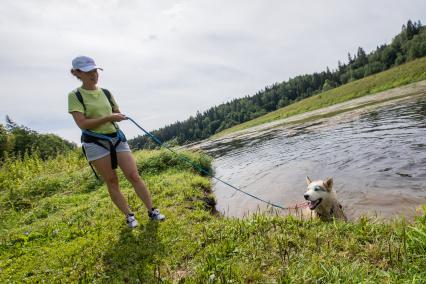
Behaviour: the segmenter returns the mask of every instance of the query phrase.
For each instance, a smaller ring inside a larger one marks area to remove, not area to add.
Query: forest
[[[426,55],[426,27],[422,25],[420,21],[414,22],[409,20],[402,27],[401,32],[394,37],[390,44],[379,45],[376,49],[368,54],[360,46],[354,54],[348,53],[347,63],[339,61],[335,70],[331,70],[327,67],[325,71],[318,73],[300,75],[286,81],[268,86],[253,95],[235,99],[217,106],[212,107],[204,112],[199,112],[185,120],[176,122],[151,132],[162,141],[167,142],[171,145],[181,145],[205,139],[223,130],[258,117],[286,106],[300,100],[345,84],[386,70]],[[128,141],[132,149],[145,149],[154,148],[158,146],[149,136],[142,135]]]
[[[31,156],[37,155],[44,160],[55,157],[59,154],[75,149],[78,145],[67,141],[56,135],[52,134],[41,134],[22,125],[19,125],[8,116],[6,116],[6,125],[0,124],[0,163],[6,159],[14,159],[21,158],[26,155]]]

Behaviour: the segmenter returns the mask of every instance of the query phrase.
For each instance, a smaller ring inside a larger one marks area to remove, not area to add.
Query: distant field
[[[302,100],[265,115],[222,131],[214,135],[213,138],[218,138],[228,134],[259,125],[280,119],[315,110],[353,99],[401,86],[426,79],[426,57],[422,58],[388,70],[341,86],[336,88]]]

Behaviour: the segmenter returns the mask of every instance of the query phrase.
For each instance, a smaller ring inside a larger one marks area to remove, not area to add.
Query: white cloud
[[[369,52],[380,44],[389,42],[407,19],[425,21],[426,1],[349,1],[326,0],[280,1],[276,0],[230,1],[221,0],[176,1],[96,0],[85,1],[45,0],[29,1],[3,1],[0,10],[0,77],[1,93],[0,116],[8,114],[18,122],[39,131],[55,133],[77,142],[80,133],[66,110],[66,95],[79,84],[69,73],[71,58],[81,54],[92,55],[105,70],[101,75],[100,83],[115,94],[123,111],[151,130],[187,118],[198,110],[202,111],[233,98],[252,95],[266,86],[299,75],[336,67],[337,60],[346,61],[347,52],[355,53],[359,45]],[[123,122],[129,137],[135,136],[139,130]]]

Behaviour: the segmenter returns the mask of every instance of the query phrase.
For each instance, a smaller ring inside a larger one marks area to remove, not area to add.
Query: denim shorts
[[[86,156],[88,161],[92,161],[97,160],[106,156],[110,155],[110,152],[106,149],[94,143],[90,143],[84,142],[82,144],[86,153]],[[131,152],[131,151],[127,142],[120,142],[116,148],[116,152]],[[112,138],[113,144],[117,143],[117,138]],[[100,142],[107,146],[109,142],[102,142],[104,141]]]

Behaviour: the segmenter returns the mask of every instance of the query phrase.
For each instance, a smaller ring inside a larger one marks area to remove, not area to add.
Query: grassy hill
[[[217,138],[225,135],[231,133],[280,119],[286,118],[295,115],[318,109],[357,98],[367,95],[373,94],[400,86],[419,81],[426,80],[426,57],[421,58],[388,70],[341,86],[319,94],[302,100],[257,118],[224,130],[214,135],[213,138]]]
[[[130,184],[120,177],[123,190],[140,222],[140,227],[132,230],[126,228],[123,217],[110,201],[105,185],[96,182],[81,153],[74,152],[44,162],[36,157],[26,157],[21,161],[7,160],[0,169],[0,283],[76,282],[105,283],[242,283],[368,282],[379,283],[400,282],[423,283],[426,278],[426,214],[410,224],[402,220],[380,223],[365,218],[349,223],[338,222],[324,223],[317,220],[301,220],[297,218],[263,214],[257,214],[243,220],[223,217],[212,213],[213,200],[209,178],[202,176],[168,152],[161,151],[135,152],[138,167],[152,193],[154,202],[167,215],[167,221],[160,223],[148,221],[145,209],[132,190]],[[202,155],[185,152],[180,154],[210,169],[210,159]]]

